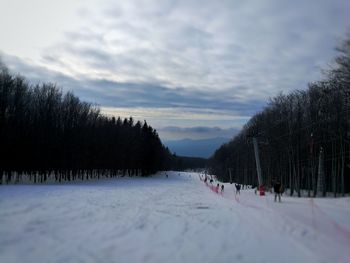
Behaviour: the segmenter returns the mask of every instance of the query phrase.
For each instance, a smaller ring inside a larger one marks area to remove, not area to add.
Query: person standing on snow
[[[240,194],[241,185],[239,184],[235,184],[236,190],[236,195],[239,194]]]
[[[279,200],[280,203],[281,201],[281,194],[282,186],[280,181],[278,180],[276,180],[273,187],[274,188],[275,196],[274,201],[276,202],[277,200],[277,196]]]
[[[220,187],[219,183],[218,183],[215,189],[215,192],[218,193]]]

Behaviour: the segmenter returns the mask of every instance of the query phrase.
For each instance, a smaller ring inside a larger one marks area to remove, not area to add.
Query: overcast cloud
[[[313,0],[303,1],[261,0],[203,1],[195,0],[131,1],[73,1],[15,0],[0,0],[0,26],[1,36],[0,49],[3,62],[14,71],[21,73],[33,81],[53,81],[66,90],[72,90],[83,99],[101,105],[107,114],[129,115],[136,114],[139,120],[146,119],[159,130],[165,130],[169,127],[178,127],[179,134],[184,134],[191,127],[207,127],[207,136],[212,135],[211,131],[217,127],[221,129],[235,129],[241,127],[247,119],[264,106],[268,98],[282,92],[286,93],[294,89],[305,89],[308,82],[321,78],[320,70],[328,66],[335,54],[334,49],[344,37],[350,25],[350,0]]]

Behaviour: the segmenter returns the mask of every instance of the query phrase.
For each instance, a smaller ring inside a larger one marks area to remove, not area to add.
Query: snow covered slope
[[[163,173],[150,178],[121,178],[96,182],[79,183],[68,185],[30,185],[0,186],[0,262],[126,262],[130,263],[139,262],[286,262],[350,262],[350,199],[303,199],[283,197],[282,203],[274,203],[272,194],[264,197],[256,196],[252,190],[242,190],[240,196],[235,197],[232,185],[226,184],[224,195],[217,194],[199,180],[198,174],[168,172],[169,178]]]

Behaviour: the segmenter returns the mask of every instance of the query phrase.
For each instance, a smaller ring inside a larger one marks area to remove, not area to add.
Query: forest
[[[276,180],[280,180],[285,187],[289,190],[288,194],[300,196],[304,193],[310,196],[325,196],[327,192],[331,192],[334,196],[343,196],[350,191],[350,39],[350,35],[337,49],[338,55],[328,70],[324,72],[324,79],[309,84],[307,89],[294,91],[288,94],[280,94],[270,99],[266,107],[251,118],[244,126],[238,135],[233,138],[230,142],[221,146],[210,159],[210,170],[222,181],[233,181],[243,184],[258,185],[257,169],[253,141],[257,141],[262,178],[262,185],[269,187]]]
[[[135,121],[132,117],[124,119],[104,116],[97,106],[82,101],[71,92],[63,93],[62,89],[51,83],[32,85],[22,76],[11,74],[3,64],[0,71],[0,183],[17,183],[23,181],[42,183],[49,180],[57,182],[95,179],[120,176],[148,176],[160,170],[171,169],[183,169],[197,167],[198,164],[191,162],[184,165],[183,158],[171,154],[168,148],[163,145],[156,130],[145,122]]]

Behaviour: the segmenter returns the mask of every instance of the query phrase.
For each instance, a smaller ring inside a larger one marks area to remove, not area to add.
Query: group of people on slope
[[[216,191],[214,192],[219,193],[219,189],[220,189],[220,193],[223,194],[224,190],[224,185],[223,183],[220,187],[220,185],[218,182],[216,186],[213,186],[214,180],[212,179],[210,179],[209,182],[213,191]],[[242,189],[242,185],[236,183],[235,185],[236,193],[237,194],[235,195],[240,194],[240,190]],[[208,182],[208,178],[206,174],[203,180],[202,177],[200,177],[202,181],[204,181],[208,186],[207,180]],[[232,182],[231,183],[232,185]]]
[[[275,193],[274,200],[276,202],[278,198],[279,203],[280,201],[281,203],[281,197],[284,191],[284,188],[280,181],[281,180],[275,179],[273,185],[274,195]],[[224,184],[221,185],[221,188],[219,183],[218,183],[215,188],[212,184],[214,183],[213,179],[210,179],[210,183],[212,187],[212,191],[213,190],[217,193],[219,193],[219,189],[221,189],[220,192],[222,195],[224,191]],[[242,187],[241,184],[239,184],[235,183],[235,187],[236,191],[235,193],[236,195],[239,194],[240,196],[240,191]],[[208,178],[206,175],[203,181],[206,183],[207,183]],[[232,185],[232,182],[231,183]]]
[[[220,192],[222,195],[224,191],[224,184],[221,185],[221,188],[219,183],[218,183],[215,189],[215,192],[218,193],[219,193],[219,189],[221,189]]]
[[[274,201],[276,202],[278,198],[279,203],[280,201],[281,203],[281,197],[284,192],[284,188],[280,180],[277,179],[273,180],[273,183],[271,189],[269,186],[268,188],[271,193],[273,188],[274,196]],[[261,187],[256,186],[252,188],[256,189],[254,190],[255,194],[258,194],[256,193],[261,190],[259,190],[260,188],[264,189],[264,187],[265,186],[259,186]],[[262,190],[264,191],[266,190]]]
[[[217,193],[219,193],[219,189],[221,189],[220,192],[222,195],[224,191],[224,184],[221,185],[221,188],[219,183],[218,183],[215,188],[213,185],[214,180],[212,179],[210,179],[210,188]],[[206,174],[203,181],[208,185],[207,180],[208,180],[208,176],[207,178]]]

